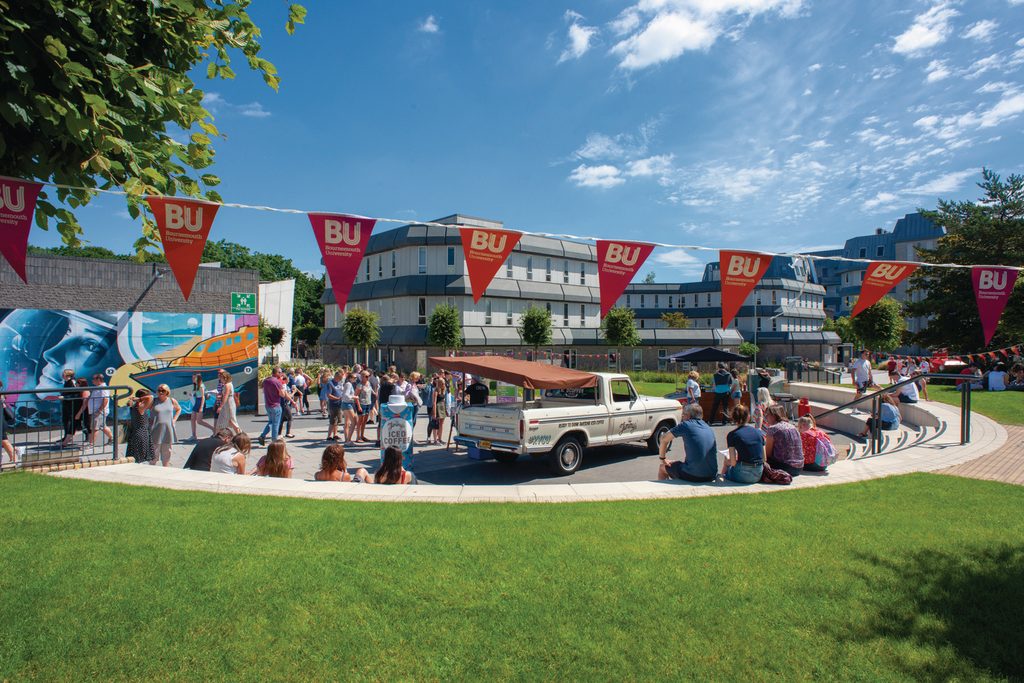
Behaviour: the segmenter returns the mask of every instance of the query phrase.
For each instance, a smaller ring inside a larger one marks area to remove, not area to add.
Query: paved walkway
[[[965,463],[942,470],[940,473],[978,479],[991,480],[1020,485],[1024,485],[1024,426],[1005,426],[1008,437],[1004,446],[993,452]]]
[[[910,472],[943,470],[966,463],[1001,449],[1007,441],[1007,431],[993,420],[974,414],[972,424],[972,443],[959,446],[959,409],[939,403],[923,402],[923,406],[949,425],[942,435],[919,445],[875,456],[837,462],[828,473],[803,475],[796,478],[791,486],[783,487],[764,484],[738,485],[721,481],[704,485],[679,482],[629,481],[598,483],[559,483],[512,485],[448,485],[390,486],[312,481],[300,479],[273,479],[209,473],[134,464],[55,472],[53,476],[177,489],[235,493],[353,500],[459,502],[556,502],[690,497],[736,493],[749,493],[798,489],[833,484],[848,483]]]

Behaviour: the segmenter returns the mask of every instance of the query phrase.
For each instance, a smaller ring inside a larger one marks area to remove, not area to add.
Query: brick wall
[[[143,311],[166,312],[230,313],[230,292],[257,292],[259,276],[256,270],[200,267],[189,300],[185,300],[169,267],[165,264],[145,264],[112,260],[53,256],[28,255],[26,268],[28,284],[24,283],[5,261],[0,257],[0,308],[91,310],[122,311],[135,309]],[[154,279],[158,272],[162,277]]]

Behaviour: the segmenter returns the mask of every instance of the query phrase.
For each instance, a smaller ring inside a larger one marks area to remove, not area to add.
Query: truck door
[[[645,422],[646,418],[644,410],[630,382],[626,379],[614,379],[609,382],[610,390],[610,399],[609,442],[627,441],[636,439],[646,428]]]

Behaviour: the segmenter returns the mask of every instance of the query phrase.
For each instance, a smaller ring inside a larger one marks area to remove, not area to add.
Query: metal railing
[[[40,388],[16,390],[0,390],[0,401],[8,409],[0,411],[0,431],[18,454],[17,465],[12,465],[6,452],[0,451],[0,471],[13,469],[17,466],[40,466],[79,462],[84,460],[119,459],[121,447],[121,426],[125,423],[118,413],[118,404],[134,394],[134,389],[126,386],[91,386],[87,387],[63,388]],[[102,425],[94,434],[88,414],[88,398],[81,398],[82,392],[100,389],[108,391],[108,404]],[[82,406],[81,402],[87,403],[80,418],[63,419],[67,411],[76,411]],[[103,427],[110,428],[110,436],[106,437]],[[9,419],[8,410],[13,414],[14,420]]]
[[[816,421],[821,418],[855,406],[867,401],[871,401],[871,408],[872,426],[869,432],[869,453],[876,456],[879,452],[881,440],[881,398],[884,394],[897,392],[901,387],[922,379],[949,379],[961,381],[960,432],[960,444],[964,445],[970,442],[970,435],[971,396],[973,376],[967,376],[958,374],[936,373],[927,373],[908,378],[874,392],[865,394],[861,397],[814,415]]]
[[[802,381],[808,381],[813,383],[835,385],[841,384],[842,372],[814,365],[807,365],[802,370],[805,379]]]

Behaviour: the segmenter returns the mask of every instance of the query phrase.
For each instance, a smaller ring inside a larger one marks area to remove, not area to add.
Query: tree
[[[671,311],[660,314],[661,320],[665,323],[668,328],[675,329],[688,329],[692,326],[692,322],[684,313],[676,311]]]
[[[645,276],[642,282],[646,284],[651,284],[655,283],[656,275],[655,271],[649,271]]]
[[[755,357],[760,350],[758,346],[748,341],[742,341],[738,347],[738,353],[751,358]]]
[[[875,352],[889,352],[901,345],[903,332],[906,328],[902,304],[887,296],[860,313],[851,322],[852,329],[857,338],[863,343],[864,347]]]
[[[127,210],[134,219],[144,214],[144,194],[188,195],[220,201],[213,189],[220,181],[213,173],[192,174],[212,165],[214,154],[212,138],[221,135],[189,73],[205,63],[207,78],[234,78],[230,60],[236,49],[274,91],[280,82],[273,64],[260,56],[260,30],[246,11],[251,0],[179,0],[159,2],[43,0],[0,2],[0,91],[0,150],[6,175],[89,188],[123,188],[127,193]],[[35,214],[37,226],[45,230],[53,219],[65,244],[79,247],[82,230],[73,211],[88,203],[94,194],[86,190],[61,188],[41,193]],[[137,252],[155,244],[156,234],[151,219],[143,217],[143,235],[136,243]],[[290,5],[286,29],[291,34],[307,11],[299,5]],[[174,139],[181,130],[190,135],[186,143]]]
[[[1024,261],[1024,175],[1010,175],[1004,180],[990,169],[983,169],[980,186],[982,195],[978,202],[940,200],[935,211],[923,211],[926,217],[947,230],[934,249],[919,249],[918,259],[930,263],[947,263],[1020,266]],[[929,347],[943,347],[965,352],[981,350],[984,341],[969,269],[935,268],[919,268],[911,278],[911,289],[922,294],[921,299],[908,305],[910,316],[928,318],[927,326],[916,335],[915,341]],[[1018,343],[1024,336],[1024,288],[1018,283],[1010,297],[988,349],[995,349]]]
[[[436,307],[428,320],[427,335],[428,344],[442,348],[447,356],[449,351],[458,350],[462,345],[461,315],[458,309],[454,306],[443,304]]]
[[[534,348],[534,361],[537,357],[539,346],[552,343],[552,322],[550,310],[531,304],[523,313],[520,318],[520,323],[517,329],[523,343]]]
[[[258,344],[260,348],[270,348],[272,353],[275,348],[283,341],[285,330],[280,327],[271,325],[261,316],[259,316],[258,331]]]
[[[641,340],[635,325],[635,314],[633,309],[624,307],[613,307],[603,319],[601,325],[602,334],[603,338],[616,348],[616,368],[621,370],[621,356],[619,352],[620,346],[633,347],[640,344]]]
[[[380,345],[381,331],[378,323],[379,317],[377,313],[358,308],[353,308],[346,313],[342,322],[342,333],[347,344],[357,348],[364,349],[366,362],[369,363],[369,348]]]
[[[854,331],[850,317],[843,316],[835,319],[826,319],[823,324],[822,331],[833,331],[839,336],[842,342],[852,344],[855,346],[861,346],[861,342]]]

